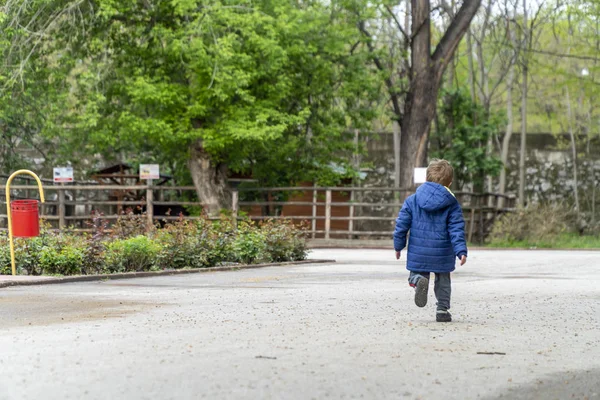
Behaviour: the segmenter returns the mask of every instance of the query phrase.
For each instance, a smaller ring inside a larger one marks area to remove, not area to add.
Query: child
[[[465,225],[461,208],[453,193],[449,189],[453,179],[453,169],[447,160],[433,160],[427,168],[426,183],[419,187],[415,194],[406,199],[396,221],[394,236],[394,246],[396,253],[396,259],[400,259],[400,252],[405,248],[409,230],[407,268],[410,272],[409,281],[410,286],[415,288],[415,304],[423,308],[427,302],[430,273],[435,273],[434,291],[437,301],[436,322],[448,322],[452,320],[450,312],[451,282],[450,274],[455,268],[455,257],[459,258],[461,267],[467,261],[467,249],[464,231]]]

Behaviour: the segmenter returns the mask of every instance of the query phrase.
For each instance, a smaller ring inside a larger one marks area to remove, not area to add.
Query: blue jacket
[[[458,202],[450,190],[439,184],[431,182],[427,182],[417,189],[416,193],[406,199],[396,221],[396,226],[394,234],[394,246],[396,251],[401,251],[406,247],[407,235],[409,231],[407,269],[416,272],[452,272],[455,268],[456,257],[460,258],[467,255],[467,249],[465,237],[465,225],[462,210]]]

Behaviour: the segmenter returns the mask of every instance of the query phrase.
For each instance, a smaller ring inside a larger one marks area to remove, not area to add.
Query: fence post
[[[484,211],[482,207],[480,207],[479,212],[479,233],[480,243],[483,243],[484,241]]]
[[[331,208],[332,196],[332,192],[330,189],[326,190],[325,221],[325,239],[329,239],[330,237],[331,223]]]
[[[58,190],[58,202],[59,202],[58,206],[59,222],[59,229],[62,230],[66,227],[66,223],[65,218],[66,214],[65,199],[65,194],[64,185],[60,185],[62,186],[56,190]]]
[[[474,205],[471,205],[470,215],[469,222],[469,226],[468,239],[467,239],[469,243],[472,243],[473,232],[475,219],[475,210]]]
[[[232,193],[232,213],[233,223],[236,228],[237,226],[238,215],[239,203],[239,192],[235,189]]]
[[[148,229],[151,229],[153,225],[154,221],[153,220],[154,215],[153,214],[153,198],[152,181],[150,178],[148,181],[146,193],[146,207],[147,221]]]
[[[316,235],[317,215],[317,196],[316,183],[313,184],[312,209],[312,219],[311,223],[312,239],[315,239]]]
[[[354,211],[355,191],[351,188],[349,212],[348,230],[349,232],[348,239],[352,239],[353,233],[353,223]]]

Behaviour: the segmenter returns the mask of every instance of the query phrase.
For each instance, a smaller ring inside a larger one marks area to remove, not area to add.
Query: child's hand
[[[461,267],[462,266],[467,262],[467,258],[464,254],[461,258],[460,263]]]
[[[400,259],[401,253],[400,251],[396,251],[395,253],[397,261],[398,260]]]

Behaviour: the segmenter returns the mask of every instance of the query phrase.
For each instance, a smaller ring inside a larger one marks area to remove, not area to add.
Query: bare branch
[[[477,11],[481,3],[481,0],[465,0],[463,4],[448,28],[436,48],[433,54],[432,59],[437,66],[436,76],[440,77],[449,61],[451,56],[457,48],[460,41],[464,35]]]
[[[385,6],[386,10],[388,11],[390,15],[394,20],[396,24],[398,29],[402,34],[406,42],[410,43],[410,38],[402,27],[402,26],[400,22],[393,11],[390,6],[386,5]]]

